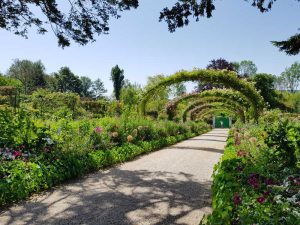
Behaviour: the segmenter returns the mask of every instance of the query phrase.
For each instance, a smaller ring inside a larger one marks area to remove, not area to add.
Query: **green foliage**
[[[81,101],[80,104],[85,110],[92,113],[94,117],[103,117],[105,116],[108,109],[109,102],[105,99],[101,99],[96,101],[89,100]]]
[[[94,99],[98,99],[104,96],[102,95],[107,92],[107,91],[104,86],[104,84],[101,80],[100,78],[96,79],[92,84],[92,97],[96,98]]]
[[[170,87],[166,87],[168,88],[161,88],[155,91],[156,92],[152,94],[154,95],[149,99],[147,106],[147,110],[150,111],[151,116],[152,115],[156,115],[156,118],[159,114],[161,115],[164,111],[164,107],[168,101],[169,97],[169,94],[171,91]],[[164,75],[161,74],[157,75],[148,77],[148,81],[146,86],[145,89],[150,89],[155,86],[161,82],[166,78]],[[150,114],[148,113],[147,113],[148,116]],[[141,99],[143,96],[142,94]]]
[[[46,86],[45,69],[45,68],[41,61],[33,62],[29,60],[23,60],[15,59],[13,63],[8,70],[7,75],[12,78],[14,78],[18,80],[22,83],[23,90],[25,94],[29,94],[33,92],[35,90]]]
[[[113,83],[113,85],[115,98],[118,102],[120,100],[121,90],[124,85],[124,70],[120,69],[118,65],[116,65],[116,66],[112,68],[111,73],[111,79]]]
[[[161,89],[169,86],[176,83],[180,83],[184,81],[196,81],[200,80],[214,84],[223,84],[226,88],[231,88],[243,94],[248,100],[253,108],[254,112],[253,118],[257,119],[262,111],[264,106],[263,99],[252,84],[246,81],[242,80],[237,77],[236,73],[228,71],[203,70],[202,70],[194,70],[190,72],[186,71],[182,71],[178,72],[171,76],[167,77],[157,84],[147,90],[147,92],[145,93],[141,102],[141,110],[144,115],[145,113],[146,105],[149,100],[157,91]]]
[[[31,98],[33,109],[37,109],[38,115],[44,118],[60,118],[66,116],[71,116],[75,117],[79,115],[80,115],[81,111],[80,106],[80,99],[78,95],[74,93],[51,92],[44,89],[40,89],[36,91],[31,95]]]
[[[285,90],[287,90],[291,92],[295,92],[299,86],[300,84],[300,63],[296,62],[292,64],[291,67],[287,68],[286,69],[281,75],[281,82],[282,80],[284,87],[285,85]]]
[[[57,91],[64,92],[72,92],[80,94],[82,91],[82,83],[79,77],[74,74],[68,67],[63,67],[57,72],[59,73],[55,73],[55,77],[57,81]]]
[[[284,91],[279,93],[282,97],[282,99],[281,101],[287,106],[285,107],[291,108],[291,112],[298,113],[300,113],[300,91],[298,91],[294,93],[292,93]]]
[[[139,155],[153,151],[163,147],[194,136],[200,134],[209,130],[208,124],[198,123],[179,124],[168,121],[152,121],[137,117],[123,116],[119,118],[85,119],[74,121],[67,117],[56,122],[44,120],[33,120],[29,113],[22,112],[17,115],[8,111],[1,111],[0,124],[1,128],[0,141],[0,205],[11,203],[28,197],[31,193],[46,189],[58,184],[68,179],[74,178],[95,170],[130,160]]]
[[[250,60],[243,60],[243,61],[235,63],[236,70],[240,76],[245,77],[252,77],[256,74],[257,70],[257,66]]]
[[[255,82],[255,86],[258,91],[260,91],[261,96],[265,99],[264,100],[270,108],[276,108],[280,106],[281,106],[278,100],[279,96],[278,95],[275,91],[275,87],[274,85],[275,81],[275,77],[273,75],[269,74],[256,74],[253,78],[252,80]]]
[[[139,102],[140,97],[142,93],[142,89],[140,85],[136,84],[132,84],[128,81],[127,81],[122,89],[120,98],[124,105],[130,109],[137,111],[137,106]]]
[[[169,117],[169,119],[173,119],[176,115],[176,112],[179,104],[185,102],[199,100],[199,101],[204,100],[202,101],[217,99],[222,99],[225,101],[230,100],[233,102],[235,102],[246,110],[247,109],[249,108],[250,104],[246,97],[237,91],[234,91],[230,89],[212,89],[214,90],[210,90],[204,91],[199,93],[185,94],[169,102],[167,106],[166,107],[166,111]]]
[[[230,136],[227,142],[227,146],[221,160],[215,167],[213,178],[213,213],[202,221],[204,224],[267,224],[265,225],[282,224],[289,225],[298,224],[300,220],[299,204],[300,200],[299,196],[300,190],[299,182],[300,178],[299,169],[300,169],[299,146],[300,125],[299,121],[279,121],[277,116],[277,122],[273,123],[263,123],[259,126],[251,124],[237,124],[235,128],[230,131]]]
[[[203,98],[199,101],[196,101],[191,103],[188,107],[185,108],[182,114],[182,121],[185,122],[187,117],[187,115],[192,109],[194,113],[201,111],[203,109],[208,108],[204,106],[209,106],[219,108],[228,108],[229,110],[236,111],[242,122],[245,122],[244,108],[237,104],[236,103],[235,101],[229,99],[217,98]],[[199,106],[203,106],[204,107],[199,108]],[[192,112],[191,115],[192,117]]]

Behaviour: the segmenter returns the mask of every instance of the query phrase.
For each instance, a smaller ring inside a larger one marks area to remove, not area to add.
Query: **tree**
[[[35,90],[39,88],[42,88],[46,86],[45,69],[45,68],[41,61],[31,62],[33,61],[27,60],[23,60],[16,59],[13,63],[8,70],[7,74],[8,76],[19,80],[22,82],[25,94],[29,94],[33,92]]]
[[[239,75],[243,77],[251,77],[255,75],[257,71],[257,67],[256,66],[252,61],[248,60],[244,60],[239,63],[235,63],[235,68]]]
[[[58,40],[58,45],[64,47],[70,45],[70,40],[72,40],[79,44],[84,45],[91,41],[94,41],[94,34],[107,34],[109,30],[108,22],[110,17],[119,18],[120,16],[118,12],[138,7],[138,0],[104,0],[100,1],[90,0],[82,1],[80,0],[64,1],[70,4],[68,5],[60,3],[56,0],[34,0],[0,0],[0,28],[11,31],[20,36],[27,37],[28,29],[33,26],[37,28],[38,33],[43,34],[49,31],[47,27],[51,28]]]
[[[268,104],[270,108],[275,108],[279,106],[279,101],[277,100],[279,96],[277,94],[275,91],[275,83],[276,77],[270,74],[267,74],[264,73],[260,74],[256,74],[253,78],[254,83],[255,81],[255,86],[257,90],[259,90],[261,95]]]
[[[157,90],[149,101],[149,102],[147,105],[148,111],[152,112],[150,113],[155,113],[157,114],[164,111],[166,105],[169,100],[169,94],[171,91],[169,87],[165,88],[163,88],[159,90]],[[156,85],[166,78],[163,74],[159,74],[154,76],[149,76],[148,79],[145,89],[147,90]]]
[[[236,64],[228,62],[228,61],[222,58],[218,58],[220,59],[214,59],[210,61],[206,68],[208,69],[219,70],[224,70],[235,71],[236,73]],[[213,88],[213,87],[217,88],[221,88],[224,86],[220,84],[216,84],[214,85],[210,83],[200,81],[195,88],[197,92],[200,92],[204,90],[209,90]]]
[[[194,18],[198,22],[200,17],[205,17],[209,18],[212,17],[212,13],[216,8],[213,0],[178,0],[173,7],[169,8],[168,7],[164,8],[160,15],[159,20],[167,22],[168,28],[170,32],[175,32],[177,28],[180,28],[188,25],[190,21],[190,17]],[[300,34],[295,34],[289,38],[285,41],[272,41],[273,45],[279,48],[280,51],[283,51],[290,55],[297,55],[300,51]],[[272,8],[276,0],[251,0],[248,2],[252,2],[252,6],[260,10],[261,13],[269,12]],[[300,0],[296,0],[296,1],[300,2]]]
[[[101,80],[100,78],[96,79],[92,84],[92,89],[93,97],[96,99],[98,99],[104,96],[102,95],[107,92],[107,91],[104,86],[104,84]]]
[[[282,80],[287,90],[292,91],[290,92],[295,92],[297,89],[300,83],[300,63],[296,62],[294,63],[281,74]]]
[[[116,66],[112,68],[111,73],[111,79],[113,83],[114,93],[116,100],[119,101],[120,99],[121,90],[124,84],[124,70],[120,69],[118,65],[116,65]]]
[[[132,84],[127,80],[125,80],[125,83],[122,89],[120,98],[124,105],[129,107],[129,109],[131,109],[136,106],[138,106],[139,101],[142,93],[142,89],[140,85],[136,84]]]
[[[56,37],[57,37],[59,46],[65,47],[70,45],[71,40],[83,45],[95,40],[94,35],[107,34],[109,30],[109,26],[108,22],[111,17],[116,18],[120,18],[119,12],[133,8],[137,8],[139,4],[139,0],[104,0],[100,1],[90,0],[80,1],[82,0],[65,1],[70,5],[58,4],[56,0],[49,1],[41,0],[0,0],[0,28],[13,32],[27,38],[28,28],[33,26],[37,28],[39,34],[44,34],[48,31],[45,25],[49,24]],[[212,13],[215,9],[214,0],[177,0],[172,8],[167,7],[162,10],[159,17],[159,21],[167,21],[169,32],[173,32],[178,28],[188,25],[191,17],[198,21],[200,17],[212,18]],[[272,43],[280,49],[288,54],[294,55],[300,53],[300,34],[296,34],[285,41],[273,41]],[[263,13],[270,11],[276,0],[246,0]]]
[[[224,70],[235,71],[235,68],[233,64],[222,58],[220,58],[215,60],[216,59],[211,60],[209,64],[208,64],[206,68],[209,69],[220,70]]]
[[[78,76],[77,76],[67,67],[62,67],[59,71],[59,72],[55,74],[55,78],[57,79],[57,90],[61,92],[72,92],[80,94],[82,91],[82,83]]]
[[[174,85],[171,88],[171,95],[175,97],[181,96],[182,94],[186,93],[187,90],[185,85],[182,83],[178,83]]]
[[[83,76],[81,78],[80,76],[81,84],[81,93],[80,95],[84,97],[92,97],[93,93],[91,89],[93,84],[92,80],[89,77]]]

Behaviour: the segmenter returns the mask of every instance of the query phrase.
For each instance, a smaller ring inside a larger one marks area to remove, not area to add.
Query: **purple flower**
[[[237,205],[241,203],[242,199],[238,193],[235,193],[233,199],[234,204]]]
[[[257,174],[251,174],[248,180],[248,182],[252,187],[257,189],[258,187],[259,189],[259,175]]]
[[[256,199],[258,203],[259,202],[261,205],[264,201],[265,202],[266,199],[263,197],[261,196]]]
[[[97,133],[101,133],[103,130],[104,129],[98,126],[93,130]]]

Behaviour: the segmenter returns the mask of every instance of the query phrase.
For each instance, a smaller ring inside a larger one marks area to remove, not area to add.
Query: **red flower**
[[[261,203],[265,202],[265,198],[261,196],[256,199],[258,203],[259,201],[260,205]]]
[[[241,203],[242,201],[242,199],[238,193],[235,193],[233,199],[234,204],[237,205]]]

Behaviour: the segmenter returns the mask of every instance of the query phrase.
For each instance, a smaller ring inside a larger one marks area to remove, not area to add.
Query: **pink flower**
[[[104,129],[98,126],[93,130],[97,133],[101,133],[103,130]]]
[[[239,194],[237,193],[235,193],[233,199],[234,204],[236,205],[240,204],[242,200]]]
[[[237,156],[241,157],[245,157],[247,154],[245,151],[241,150],[240,149],[237,153]]]
[[[22,156],[22,152],[18,151],[14,151],[12,155],[16,158],[20,156]]]
[[[265,202],[265,198],[261,196],[256,199],[258,203],[259,201],[260,205],[261,203]]]

